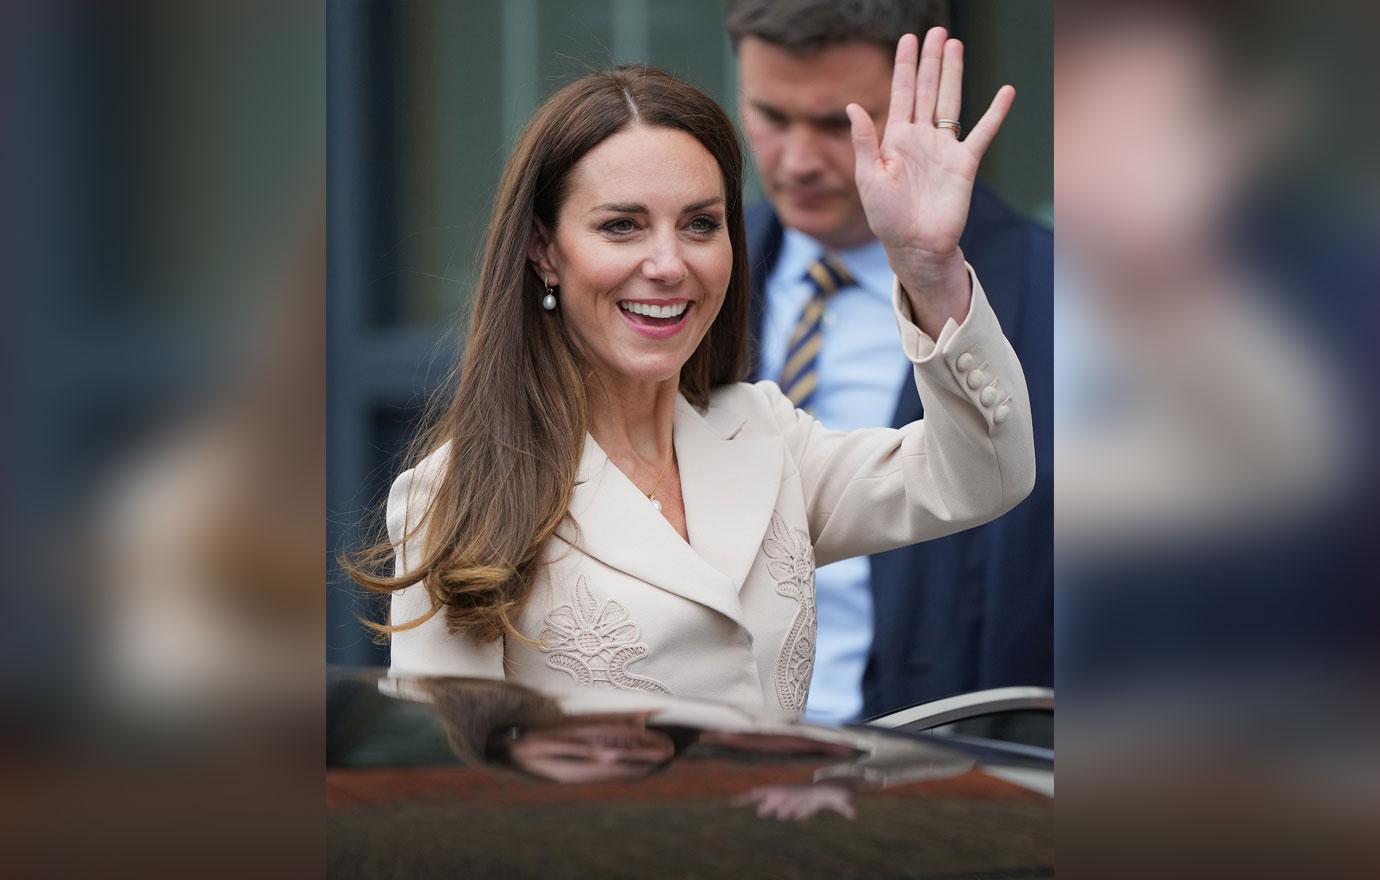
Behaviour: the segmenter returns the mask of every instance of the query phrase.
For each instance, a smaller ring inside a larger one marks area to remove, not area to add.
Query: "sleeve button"
[[[982,404],[986,406],[991,406],[996,401],[997,395],[996,389],[990,385],[981,390],[979,397]]]
[[[969,370],[973,364],[973,357],[971,353],[965,352],[958,356],[955,364],[958,371],[965,372]]]
[[[970,389],[976,390],[986,382],[987,377],[982,370],[978,369],[969,373],[967,377],[967,384]]]
[[[1010,405],[1004,404],[997,407],[993,415],[993,420],[995,424],[1002,424],[1009,418],[1010,412]]]

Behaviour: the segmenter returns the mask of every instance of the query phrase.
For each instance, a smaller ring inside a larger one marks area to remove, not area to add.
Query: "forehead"
[[[754,37],[745,37],[738,46],[740,88],[747,100],[768,102],[778,109],[805,114],[840,112],[849,102],[855,102],[873,112],[884,110],[889,97],[893,57],[886,51],[874,43],[854,42],[830,46],[806,55],[794,54],[776,45]]]
[[[636,125],[606,139],[579,160],[571,172],[566,204],[572,207],[582,207],[609,202],[678,206],[708,198],[725,196],[723,179],[714,157],[696,138],[682,130]]]

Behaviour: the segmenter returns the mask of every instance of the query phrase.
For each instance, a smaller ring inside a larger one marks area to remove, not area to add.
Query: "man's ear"
[[[532,230],[529,236],[527,248],[527,256],[544,284],[554,287],[559,285],[559,276],[555,265],[551,258],[552,254],[551,236],[545,226],[540,219],[534,218]]]

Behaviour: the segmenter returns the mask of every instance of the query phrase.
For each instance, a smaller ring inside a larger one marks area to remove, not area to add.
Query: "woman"
[[[796,408],[773,383],[743,384],[749,290],[742,222],[740,151],[732,123],[709,97],[669,75],[637,67],[592,74],[559,91],[540,108],[520,138],[502,178],[454,397],[418,447],[426,455],[394,483],[388,502],[389,542],[380,543],[354,572],[364,586],[391,593],[392,666],[398,673],[504,677],[546,690],[580,686],[722,700],[798,716],[804,708],[813,658],[815,565],[929,539],[988,521],[1027,495],[1035,477],[1029,408],[1022,372],[958,246],[977,165],[1015,96],[1006,86],[965,141],[956,134],[962,64],[957,43],[935,28],[921,51],[913,34],[898,43],[893,92],[883,138],[862,108],[849,104],[859,185],[869,221],[898,275],[893,297],[904,350],[911,360],[928,417],[905,428],[833,433]],[[396,563],[393,577],[368,573],[391,553]]]

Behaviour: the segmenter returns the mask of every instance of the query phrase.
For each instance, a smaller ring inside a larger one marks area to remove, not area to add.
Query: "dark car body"
[[[733,707],[633,694],[594,698],[547,695],[504,682],[437,678],[391,678],[379,670],[335,670],[328,687],[327,805],[330,876],[371,878],[798,877],[1038,877],[1053,876],[1053,750],[957,733],[918,732],[868,725],[829,727],[787,722]]]

